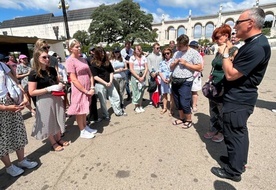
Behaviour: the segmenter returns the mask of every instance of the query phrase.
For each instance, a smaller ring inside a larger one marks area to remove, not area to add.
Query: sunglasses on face
[[[221,35],[219,36],[215,36],[214,39],[216,40],[220,39]]]
[[[172,53],[169,52],[165,52],[164,55],[170,55]]]
[[[235,24],[238,25],[243,22],[245,22],[250,20],[252,19],[246,19],[242,20],[237,20]]]
[[[50,49],[50,46],[43,46],[42,49],[46,50]]]
[[[156,50],[160,50],[160,47],[156,47]]]
[[[50,56],[41,56],[41,58],[45,59],[43,60],[50,59]]]

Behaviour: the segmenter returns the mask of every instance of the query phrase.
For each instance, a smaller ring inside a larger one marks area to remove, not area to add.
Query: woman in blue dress
[[[171,82],[170,78],[171,74],[170,65],[173,60],[172,57],[172,50],[169,48],[165,48],[162,52],[163,60],[159,65],[159,75],[161,79],[161,91],[163,104],[163,108],[161,112],[161,114],[164,114],[168,109],[168,94],[170,94],[170,110],[169,115],[172,116],[173,112],[173,98],[171,94],[171,86],[170,82]]]

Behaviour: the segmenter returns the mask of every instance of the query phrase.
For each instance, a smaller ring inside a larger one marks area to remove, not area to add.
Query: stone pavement
[[[203,135],[208,129],[209,119],[207,99],[200,94],[198,108],[198,112],[193,114],[194,127],[187,129],[182,129],[178,126],[174,126],[170,123],[175,119],[168,116],[168,114],[160,115],[160,109],[147,106],[148,101],[144,101],[146,112],[136,115],[131,104],[127,105],[128,117],[117,117],[112,113],[110,121],[103,121],[92,126],[100,130],[95,139],[80,139],[78,129],[73,117],[67,121],[68,127],[64,138],[73,142],[61,152],[53,152],[47,140],[39,141],[30,136],[34,119],[27,111],[23,112],[30,144],[26,146],[26,157],[39,162],[39,166],[33,170],[26,170],[22,176],[14,178],[5,173],[4,165],[0,162],[0,189],[36,189],[130,189],[193,189],[197,190],[214,189],[218,190],[253,189],[275,189],[276,151],[276,132],[275,128],[276,116],[270,109],[276,108],[276,90],[275,85],[276,61],[276,51],[274,50],[265,78],[259,88],[259,98],[254,113],[250,118],[248,124],[250,139],[250,146],[247,170],[242,176],[242,181],[238,183],[218,178],[210,172],[211,167],[220,165],[219,156],[226,154],[224,143],[217,143],[204,139]],[[205,81],[211,69],[210,65],[213,55],[206,55],[205,60],[204,79]],[[14,152],[10,159],[17,159]],[[149,97],[146,92],[145,98]]]

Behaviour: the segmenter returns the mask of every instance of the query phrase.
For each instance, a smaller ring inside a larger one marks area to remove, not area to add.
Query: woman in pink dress
[[[81,47],[79,42],[75,39],[69,40],[68,48],[71,54],[70,56],[66,61],[66,68],[71,80],[71,103],[68,109],[67,114],[76,116],[76,120],[80,130],[80,137],[83,138],[89,138],[89,139],[94,137],[97,130],[92,129],[88,126],[86,126],[86,116],[89,112],[89,108],[91,96],[94,94],[94,80],[89,67],[85,59],[80,57],[81,53]]]

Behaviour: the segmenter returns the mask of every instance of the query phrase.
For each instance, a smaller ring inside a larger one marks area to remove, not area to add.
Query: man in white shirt
[[[153,49],[152,53],[148,55],[147,60],[148,58],[148,66],[149,72],[151,77],[154,78],[158,77],[158,72],[157,72],[159,69],[159,65],[162,60],[162,54],[161,52],[159,43],[154,43],[153,45]],[[150,99],[150,104],[152,104],[152,93],[149,93]],[[158,89],[159,91],[159,87],[158,85]]]
[[[122,49],[121,52],[120,52],[123,59],[123,61],[127,63],[128,70],[126,70],[126,85],[127,99],[125,100],[130,101],[131,97],[131,92],[129,86],[129,82],[131,75],[130,71],[129,70],[129,59],[133,54],[134,50],[131,47],[131,43],[130,41],[126,41],[125,44],[125,48]]]

